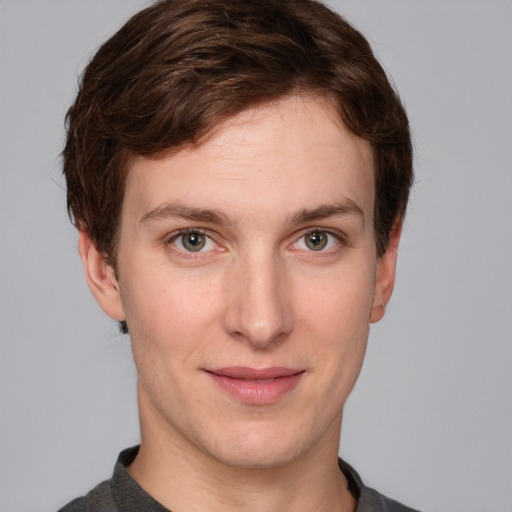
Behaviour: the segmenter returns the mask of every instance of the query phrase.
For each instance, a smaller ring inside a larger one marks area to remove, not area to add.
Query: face
[[[103,309],[115,319],[127,319],[138,376],[142,435],[171,439],[184,451],[237,467],[270,467],[292,461],[316,448],[337,449],[342,409],[361,369],[370,323],[382,317],[382,303],[388,300],[394,274],[394,254],[388,253],[377,260],[373,228],[374,182],[372,151],[366,142],[348,133],[325,103],[316,98],[297,96],[244,112],[226,122],[203,144],[159,160],[136,158],[130,166],[122,212],[118,259],[118,282],[106,271],[108,283],[99,292],[88,279]]]

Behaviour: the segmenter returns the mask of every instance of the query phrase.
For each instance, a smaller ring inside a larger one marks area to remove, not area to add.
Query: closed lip
[[[219,376],[228,377],[233,379],[252,380],[264,380],[287,377],[299,374],[304,372],[304,370],[288,368],[286,367],[273,367],[258,369],[247,367],[228,367],[224,368],[220,368],[205,371]]]
[[[247,367],[229,367],[204,370],[223,392],[238,402],[250,405],[265,405],[277,402],[295,388],[303,378],[305,370],[283,367],[271,367],[259,369]]]

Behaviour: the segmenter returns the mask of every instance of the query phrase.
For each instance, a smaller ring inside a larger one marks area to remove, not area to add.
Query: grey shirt
[[[148,494],[131,478],[126,469],[133,462],[140,448],[136,446],[125,450],[120,454],[111,479],[104,481],[83,497],[77,498],[57,512],[171,512],[159,503]],[[418,512],[384,496],[373,489],[365,486],[358,474],[353,468],[340,459],[339,464],[340,469],[347,478],[350,490],[358,500],[356,512]]]

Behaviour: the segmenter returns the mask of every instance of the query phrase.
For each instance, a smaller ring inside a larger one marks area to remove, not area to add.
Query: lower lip
[[[207,372],[214,382],[234,398],[244,403],[254,405],[262,405],[274,403],[291,391],[297,386],[304,373],[302,372],[289,376],[273,378],[274,379],[249,380],[234,378]]]

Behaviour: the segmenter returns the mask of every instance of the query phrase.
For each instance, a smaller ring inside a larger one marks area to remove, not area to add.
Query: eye
[[[329,232],[317,229],[310,231],[301,237],[294,245],[295,248],[305,250],[318,252],[331,249],[339,245],[340,241],[338,237]]]
[[[170,242],[176,249],[187,252],[202,252],[214,249],[216,245],[212,239],[202,232],[197,230],[186,230],[181,232],[170,240]]]

